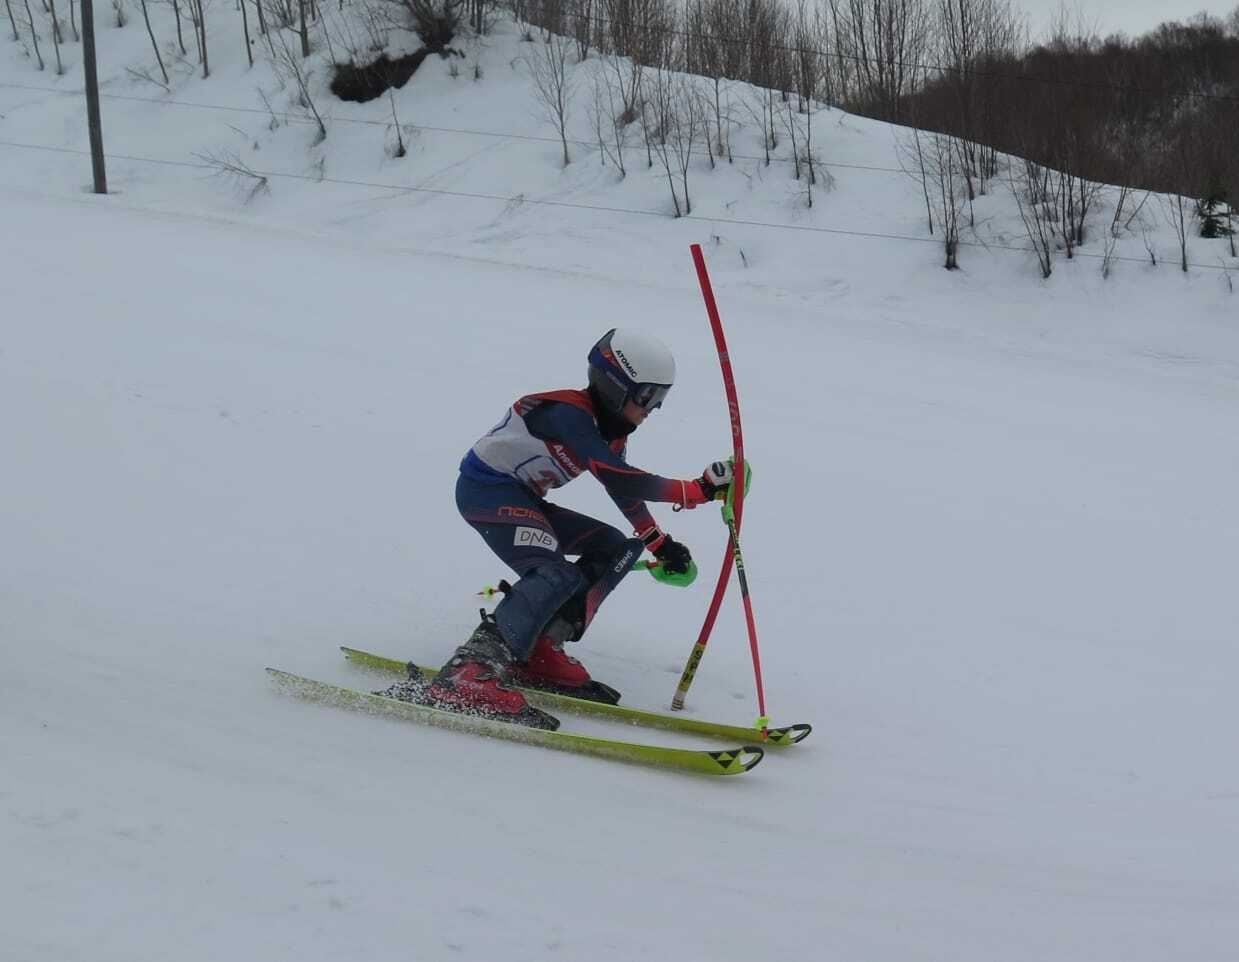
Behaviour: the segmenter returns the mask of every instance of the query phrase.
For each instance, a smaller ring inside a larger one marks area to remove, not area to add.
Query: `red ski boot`
[[[556,730],[560,723],[552,716],[528,704],[522,693],[504,684],[514,657],[491,617],[483,615],[483,620],[466,643],[461,646],[425,691],[425,702],[437,708],[482,716],[548,730]]]
[[[517,684],[542,682],[566,688],[580,688],[591,680],[590,674],[580,662],[563,651],[563,642],[557,641],[549,634],[543,634],[537,640],[525,664],[514,664],[510,673],[511,680]]]
[[[536,642],[530,655],[524,664],[515,663],[510,667],[509,678],[515,684],[524,687],[564,694],[572,697],[612,704],[619,702],[620,692],[592,679],[589,673],[579,661],[565,653],[563,649],[564,642],[558,639],[557,624],[553,622]]]

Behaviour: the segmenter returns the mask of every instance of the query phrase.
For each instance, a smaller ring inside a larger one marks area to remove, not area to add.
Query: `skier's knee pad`
[[[559,608],[571,598],[588,587],[585,577],[577,566],[562,559],[556,559],[542,564],[516,582],[495,610],[496,622],[515,655],[521,659],[526,658],[543,628]]]

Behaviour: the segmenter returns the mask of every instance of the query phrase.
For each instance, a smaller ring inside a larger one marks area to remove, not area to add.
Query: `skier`
[[[509,682],[599,700],[617,702],[619,693],[593,680],[582,664],[562,651],[564,642],[580,640],[603,601],[636,563],[643,549],[651,551],[667,573],[686,573],[692,559],[688,548],[662,531],[644,503],[657,500],[689,509],[725,495],[733,470],[727,461],[715,462],[694,480],[672,480],[636,469],[626,462],[627,438],[662,404],[674,382],[675,364],[670,350],[656,338],[632,331],[612,329],[595,344],[588,356],[588,388],[530,394],[519,399],[492,430],[474,444],[462,461],[456,489],[458,511],[518,577],[490,617],[483,610],[482,621],[418,698],[437,707],[489,716],[538,727],[557,727],[557,720],[533,707]],[[632,538],[606,523],[548,502],[545,494],[587,471],[600,481],[636,533]]]

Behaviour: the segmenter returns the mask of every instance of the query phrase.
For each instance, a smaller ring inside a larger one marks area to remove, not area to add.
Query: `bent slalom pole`
[[[733,375],[719,316],[700,245],[693,244],[690,248],[718,353],[729,409],[733,439],[733,471],[743,470],[743,439]],[[713,596],[704,622],[686,664],[671,704],[672,710],[682,710],[687,693],[693,681],[710,636],[728,586],[734,559],[733,545],[729,543],[725,553]],[[742,495],[735,514],[735,527],[738,534],[742,518],[743,502]]]
[[[741,588],[754,667],[760,717],[756,725],[764,731],[768,725],[754,619],[739,547],[739,538],[747,477],[744,456],[742,428],[734,377],[719,314],[700,245],[693,244],[690,248],[715,341],[726,392],[733,439],[733,480],[724,512],[729,531],[729,543],[711,604],[701,631],[687,662],[672,703],[673,710],[681,709],[703,655],[729,581],[731,568],[735,564],[740,574]],[[738,486],[734,479],[742,479]]]

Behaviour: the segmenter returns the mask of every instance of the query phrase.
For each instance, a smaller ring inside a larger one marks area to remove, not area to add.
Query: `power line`
[[[525,204],[633,216],[668,218],[667,212],[531,198],[521,194],[515,196],[376,182],[273,171],[254,170],[252,174],[263,177],[354,186],[407,193],[423,193],[443,196],[485,200],[519,206]],[[941,239],[805,225],[783,224],[743,219],[687,214],[678,219],[696,221],[707,224],[718,224],[872,239],[892,240],[920,244],[942,245]],[[134,155],[109,154],[113,159],[167,166],[206,170],[217,170],[213,164],[143,157]],[[1,147],[59,153],[81,156],[89,153],[80,149],[23,143],[0,140]],[[1033,248],[996,243],[960,241],[958,246],[1018,253],[1037,253]],[[1145,263],[1144,258],[1115,255],[1110,255],[1111,262]],[[1227,266],[1189,263],[1190,268],[1227,271]],[[1076,249],[1075,258],[1104,259],[1106,255],[1089,253]]]
[[[252,114],[277,117],[284,122],[316,126],[315,121],[287,112],[265,110],[257,108],[115,94],[100,94],[103,99]],[[446,128],[415,123],[410,125],[420,130],[506,140],[521,140],[539,143],[560,144],[559,138],[462,128]],[[851,169],[875,172],[904,174],[903,169],[836,162],[820,161],[815,158],[814,162],[817,166],[841,169]],[[4,82],[0,82],[0,87],[4,87],[69,96],[79,96],[81,91]],[[387,128],[392,125],[390,121],[360,118],[332,117],[331,123],[343,123]],[[595,148],[598,142],[568,138],[569,145],[585,148]],[[765,162],[764,157],[731,153],[732,159]],[[794,159],[771,156],[770,163],[791,164]],[[640,150],[640,145],[625,145],[626,150]]]

